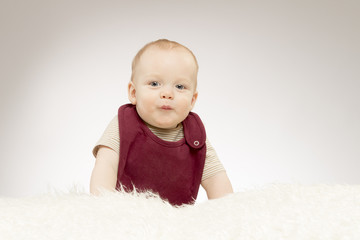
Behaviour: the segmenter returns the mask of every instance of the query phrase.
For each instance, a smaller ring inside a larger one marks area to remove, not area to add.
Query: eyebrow
[[[190,83],[192,82],[192,80],[186,77],[180,77],[175,79],[177,80],[175,81],[184,81]],[[145,77],[148,77],[161,78],[161,75],[156,73],[149,73],[151,74],[146,74]]]
[[[160,75],[156,73],[149,73],[151,74],[146,74],[145,77],[153,77],[160,78]]]

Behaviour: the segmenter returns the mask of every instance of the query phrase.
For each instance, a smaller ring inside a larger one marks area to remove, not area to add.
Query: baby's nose
[[[167,89],[163,89],[165,90],[161,92],[161,98],[164,99],[173,99],[174,96],[173,95],[172,91]]]

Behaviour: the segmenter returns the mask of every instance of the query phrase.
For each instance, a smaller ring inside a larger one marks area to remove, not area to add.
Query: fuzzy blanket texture
[[[246,190],[229,195],[223,198],[175,208],[152,193],[143,193],[105,192],[100,196],[93,196],[80,191],[71,191],[67,193],[50,193],[36,197],[24,198],[0,198],[0,240],[21,239],[103,239],[198,239],[240,239],[245,240],[250,239],[273,240],[289,239],[293,240],[324,239],[347,239],[360,240],[360,185],[317,185],[273,184],[264,187]]]

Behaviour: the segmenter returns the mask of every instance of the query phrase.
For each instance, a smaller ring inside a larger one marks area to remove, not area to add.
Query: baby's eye
[[[183,85],[180,84],[176,85],[176,88],[179,88],[177,89],[182,90],[186,87]]]
[[[155,87],[159,86],[159,82],[155,81],[153,81],[149,83],[150,86]]]

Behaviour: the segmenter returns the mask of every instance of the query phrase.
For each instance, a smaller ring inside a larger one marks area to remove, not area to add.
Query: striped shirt
[[[110,148],[114,150],[118,155],[120,151],[120,141],[119,132],[118,119],[117,114],[111,121],[98,141],[93,149],[93,155],[96,157],[98,151],[101,146],[105,146]],[[202,177],[202,181],[215,175],[220,172],[225,171],[225,170],[222,164],[219,160],[214,148],[212,146],[206,137],[206,155],[205,164]],[[178,141],[184,138],[183,127],[181,123],[174,129],[165,129],[157,128],[153,126],[147,124],[150,130],[158,137],[163,140],[173,142]]]

